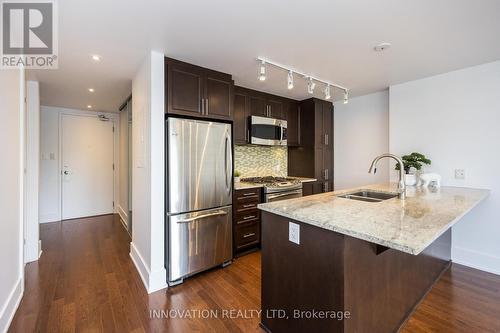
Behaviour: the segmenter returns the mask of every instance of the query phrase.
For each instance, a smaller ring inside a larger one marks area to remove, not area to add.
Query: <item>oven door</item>
[[[283,146],[287,146],[287,122],[284,120],[255,116],[251,116],[250,122],[251,126],[251,138],[250,143],[260,145],[270,145],[274,146],[276,145]]]
[[[302,189],[297,189],[299,190],[287,191],[283,192],[266,194],[265,198],[265,202],[270,202],[283,200],[287,200],[289,199],[302,197]]]

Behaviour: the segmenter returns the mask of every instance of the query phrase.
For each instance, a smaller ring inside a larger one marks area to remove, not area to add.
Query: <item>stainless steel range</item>
[[[302,185],[301,181],[293,178],[281,177],[252,177],[250,178],[244,178],[240,180],[243,182],[254,183],[259,184],[263,184],[264,192],[264,201],[269,202],[294,198],[301,197],[302,195]]]

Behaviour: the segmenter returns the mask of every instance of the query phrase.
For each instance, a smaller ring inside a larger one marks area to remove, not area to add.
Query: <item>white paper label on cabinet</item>
[[[289,222],[289,241],[300,245],[300,225],[292,222]]]

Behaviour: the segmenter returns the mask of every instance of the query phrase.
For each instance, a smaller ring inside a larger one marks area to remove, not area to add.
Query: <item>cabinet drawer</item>
[[[260,202],[261,192],[261,188],[253,188],[249,189],[235,190],[235,197],[237,201],[238,202],[239,202],[251,199],[255,199]]]
[[[260,222],[256,222],[251,224],[243,226],[238,227],[236,231],[236,247],[239,248],[252,244],[258,243],[260,240]]]
[[[250,213],[252,211],[258,210],[257,209],[257,205],[260,203],[257,201],[247,201],[249,202],[238,203],[235,207],[235,213],[238,215]]]
[[[236,214],[235,221],[235,225],[238,227],[252,223],[254,223],[260,221],[260,211],[258,210],[252,210],[247,212]]]

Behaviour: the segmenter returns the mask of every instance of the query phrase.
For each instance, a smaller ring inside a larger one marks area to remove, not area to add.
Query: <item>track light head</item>
[[[287,86],[289,90],[293,89],[294,85],[293,80],[293,72],[291,71],[288,72],[287,81]]]
[[[266,79],[266,71],[265,62],[266,61],[262,60],[260,68],[259,80],[261,81],[265,81]]]
[[[349,98],[349,92],[348,90],[344,90],[344,102],[342,103],[347,104],[348,104]]]
[[[313,94],[314,93],[314,89],[316,85],[312,78],[312,77],[309,78],[308,87],[308,92],[309,94]]]
[[[325,95],[325,99],[329,100],[331,97],[330,89],[330,85],[329,84],[325,87],[324,91]]]

